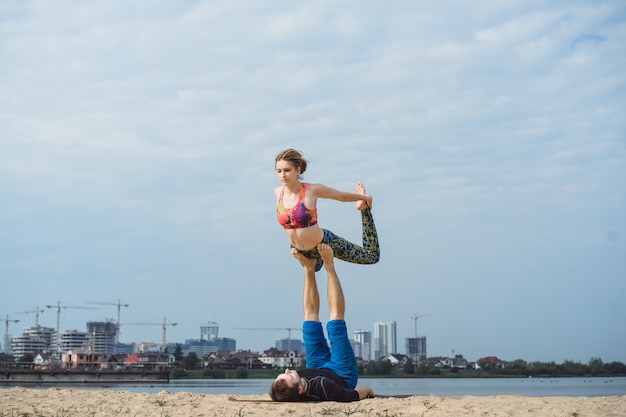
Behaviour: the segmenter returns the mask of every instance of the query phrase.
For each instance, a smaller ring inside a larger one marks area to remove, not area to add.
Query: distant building
[[[93,353],[90,349],[84,348],[85,347],[66,351],[61,354],[61,360],[63,368],[70,369],[99,369],[103,361],[104,354]]]
[[[129,343],[117,343],[114,349],[116,354],[120,354],[124,355],[132,354],[134,351],[134,345]]]
[[[374,323],[374,359],[377,361],[386,356],[392,354],[397,353],[396,321],[392,321],[390,322],[378,322]]]
[[[285,338],[287,339],[280,339],[276,340],[275,345],[276,349],[280,351],[294,351],[298,354],[304,353],[305,349],[304,344],[301,340],[297,339]]]
[[[47,352],[52,352],[55,343],[56,333],[55,329],[37,325],[37,326],[26,327],[21,335],[12,336],[10,344],[12,355],[18,359],[25,354],[30,354],[34,356],[38,353]]]
[[[355,356],[359,357],[366,361],[370,361],[371,357],[372,333],[368,331],[360,330],[360,329],[353,332],[354,341],[358,342],[358,344],[353,344],[353,350],[355,347]],[[357,353],[357,349],[360,351]]]
[[[426,336],[411,338],[405,338],[406,344],[406,354],[414,364],[418,364],[421,361],[427,358],[426,343]]]
[[[66,330],[59,333],[59,348],[60,352],[65,352],[67,351],[90,347],[91,339],[89,333],[85,332],[80,332],[77,330]]]
[[[115,353],[115,347],[119,342],[119,329],[117,323],[111,320],[106,320],[104,321],[91,321],[86,323],[86,330],[90,337],[90,345],[94,353],[98,353],[111,354]]]
[[[231,338],[216,338],[209,340],[187,339],[183,344],[168,344],[168,352],[173,353],[179,345],[183,355],[187,355],[190,352],[195,352],[198,357],[202,357],[220,351],[229,351],[233,352],[236,351],[236,340]]]
[[[34,358],[33,362],[35,365],[36,369],[48,369],[50,366],[55,356],[51,353],[38,353]]]
[[[504,368],[508,362],[500,359],[495,356],[486,356],[488,357],[484,357],[477,360],[474,365],[475,369],[482,369],[481,363],[485,362],[488,363],[497,368]]]
[[[454,357],[428,357],[427,362],[437,367],[442,368],[447,368],[445,369],[451,368],[464,369],[470,366],[469,365],[468,361],[464,359],[462,355],[457,355]],[[475,368],[480,370],[480,367]]]
[[[355,340],[350,340],[350,343],[353,350],[354,354],[356,358],[362,358],[362,347],[361,343]]]
[[[173,359],[172,355],[162,352],[155,351],[143,353],[133,354],[127,356],[124,361],[124,366],[129,369],[136,369],[162,371],[168,370]]]
[[[248,351],[240,351],[234,352],[220,351],[212,354],[207,357],[207,361],[203,363],[204,367],[212,366],[223,369],[235,369],[243,367],[247,369],[270,369],[271,366],[259,360],[259,353]]]
[[[148,342],[143,342],[135,343],[137,342],[133,343],[130,343],[134,346],[132,354],[133,353],[137,354],[141,354],[147,352],[154,352],[159,351],[162,349],[162,345],[160,343]]]
[[[398,368],[402,368],[405,366],[409,359],[409,357],[405,355],[399,354],[390,354],[380,359],[382,360],[380,361],[387,360],[390,362],[393,367]]]
[[[183,344],[177,343],[172,343],[168,344],[168,352],[173,353],[179,345],[183,355],[187,355],[191,352],[195,352],[198,357],[202,357],[222,351],[234,352],[237,350],[236,345],[236,340],[231,338],[222,338],[218,337],[219,333],[219,324],[214,321],[208,321],[200,325],[200,339],[187,339]]]
[[[201,324],[200,329],[200,341],[208,341],[217,338],[219,333],[219,326],[217,322],[212,321],[208,321],[205,323]]]
[[[257,359],[273,368],[282,369],[288,368],[291,369],[298,369],[304,366],[304,356],[300,356],[294,351],[278,351],[275,349],[268,349]]]

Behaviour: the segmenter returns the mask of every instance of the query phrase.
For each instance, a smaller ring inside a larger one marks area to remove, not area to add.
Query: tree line
[[[598,356],[590,359],[587,364],[570,360],[566,360],[562,363],[558,364],[553,361],[547,362],[536,361],[530,362],[520,359],[508,362],[502,366],[498,366],[485,360],[479,360],[478,364],[483,371],[496,375],[547,376],[557,377],[562,376],[622,376],[626,375],[626,364],[616,361],[605,363]]]
[[[479,369],[472,368],[458,368],[442,366],[425,360],[415,364],[409,360],[401,367],[394,367],[389,360],[383,360],[373,363],[359,365],[359,375],[366,376],[411,376],[434,377],[438,376],[473,377],[508,376],[539,377],[555,377],[576,376],[580,377],[607,376],[626,376],[626,364],[616,361],[604,363],[601,358],[592,358],[587,364],[566,359],[561,365],[553,361],[545,362],[538,361],[528,362],[522,359],[501,363],[495,363],[482,359],[477,362]]]
[[[611,376],[626,376],[626,363],[615,361],[605,363],[600,357],[593,357],[586,363],[567,360],[559,364],[553,361],[544,362],[540,361],[529,362],[521,359],[500,363],[494,363],[484,359],[477,360],[477,364],[480,369],[468,368],[457,368],[441,366],[427,360],[421,361],[416,365],[410,359],[401,367],[396,367],[388,360],[359,364],[359,376],[388,376],[443,377],[447,376],[464,377],[516,376],[531,377],[558,377],[572,376],[576,377]],[[174,353],[175,365],[191,371],[198,368],[202,360],[193,351],[184,356],[179,346]],[[210,366],[202,372],[204,377],[222,378],[226,377],[223,370]],[[248,378],[248,370],[244,368],[237,371],[236,378]],[[179,368],[181,374],[186,373]],[[185,375],[175,375],[180,378]],[[462,358],[461,354],[456,356]]]

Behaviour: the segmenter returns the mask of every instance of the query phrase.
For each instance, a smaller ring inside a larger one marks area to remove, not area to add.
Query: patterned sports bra
[[[317,209],[310,210],[305,206],[304,199],[306,188],[305,183],[301,183],[299,197],[297,202],[293,207],[288,209],[284,207],[283,203],[284,187],[282,189],[278,200],[277,211],[278,222],[286,229],[295,229],[309,227],[317,224]]]

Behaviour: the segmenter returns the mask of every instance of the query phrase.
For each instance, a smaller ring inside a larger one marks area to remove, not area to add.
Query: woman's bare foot
[[[356,188],[357,193],[364,195],[365,197],[363,200],[359,200],[356,204],[356,208],[360,211],[362,211],[369,208],[370,209],[372,208],[372,204],[373,200],[372,196],[368,195],[366,192],[364,185],[360,182],[358,182]]]
[[[292,248],[291,252],[292,256],[298,260],[305,268],[315,268],[316,263],[316,259],[312,259],[307,257],[300,252],[296,249]]]

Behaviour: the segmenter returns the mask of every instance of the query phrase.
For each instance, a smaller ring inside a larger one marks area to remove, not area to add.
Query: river
[[[596,378],[439,378],[361,378],[358,385],[369,385],[377,395],[386,396],[434,395],[439,396],[483,396],[513,394],[527,396],[619,396],[626,395],[626,377],[600,377]],[[267,393],[272,379],[195,379],[193,380],[173,380],[166,384],[113,385],[109,386],[65,385],[55,385],[61,388],[124,390],[133,392],[156,393],[161,391],[212,394],[255,395]],[[26,387],[46,389],[52,385],[34,387],[26,385]]]

